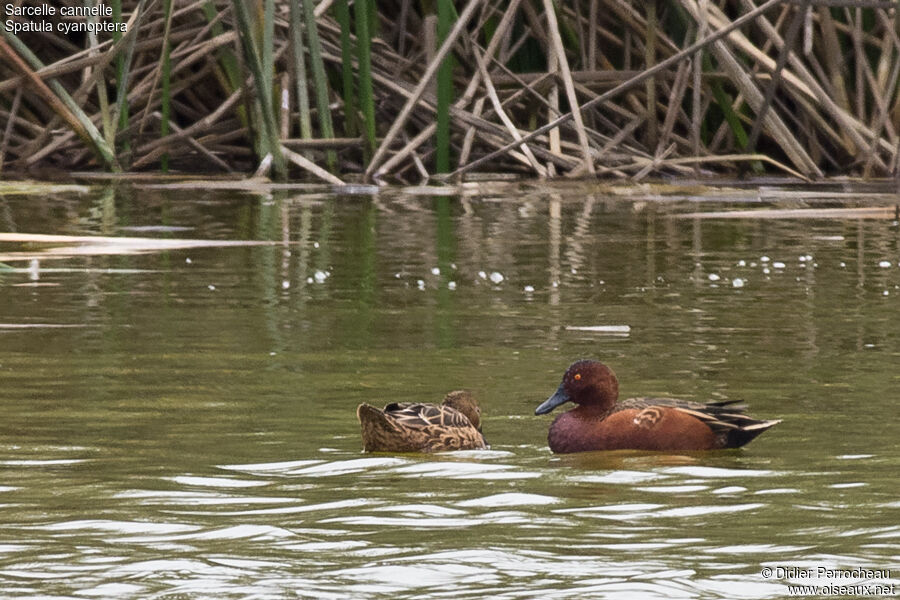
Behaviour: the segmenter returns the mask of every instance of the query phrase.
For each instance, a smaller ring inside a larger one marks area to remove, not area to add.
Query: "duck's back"
[[[383,410],[384,414],[395,421],[399,426],[422,429],[434,426],[452,428],[464,428],[472,426],[468,418],[456,409],[446,406],[427,403],[389,403]]]
[[[394,452],[434,452],[467,449],[481,449],[487,447],[483,436],[464,414],[449,406],[420,403],[390,403],[383,410],[367,404],[360,405],[357,412],[361,424],[364,447],[365,451]]]

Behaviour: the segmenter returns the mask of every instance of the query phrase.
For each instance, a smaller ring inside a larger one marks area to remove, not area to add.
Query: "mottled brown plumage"
[[[364,450],[372,452],[434,452],[473,449],[483,449],[488,447],[481,431],[480,410],[472,394],[467,391],[453,391],[448,394],[441,405],[421,403],[391,403],[381,409],[365,403],[358,406],[357,414],[361,427]]]

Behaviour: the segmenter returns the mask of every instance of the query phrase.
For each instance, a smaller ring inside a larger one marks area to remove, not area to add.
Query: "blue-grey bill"
[[[535,411],[536,416],[549,413],[555,408],[571,400],[567,393],[565,391],[561,383],[559,387],[553,395],[537,407]]]

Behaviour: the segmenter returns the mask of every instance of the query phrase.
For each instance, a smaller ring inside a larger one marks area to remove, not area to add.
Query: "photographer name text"
[[[812,567],[808,568],[776,566],[774,567],[763,567],[761,575],[767,579],[772,578],[783,579],[787,578],[800,579],[846,579],[887,580],[891,579],[891,571],[887,569],[867,569],[863,568],[837,569],[822,567]]]

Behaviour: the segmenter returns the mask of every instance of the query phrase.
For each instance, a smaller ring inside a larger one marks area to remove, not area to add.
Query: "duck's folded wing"
[[[662,407],[656,406],[651,406],[642,409],[634,418],[632,423],[643,429],[653,429],[661,420],[663,415],[662,411]]]
[[[758,420],[744,414],[744,406],[737,404],[740,400],[733,400],[705,403],[701,403],[671,398],[640,397],[627,399],[617,404],[615,411],[630,409],[637,409],[641,411],[635,418],[635,424],[647,428],[651,428],[658,422],[662,415],[660,408],[671,408],[692,416],[705,423],[716,433],[724,433],[737,430],[754,430],[765,422],[766,428],[772,426],[767,422]]]
[[[615,411],[630,409],[641,409],[653,406],[658,406],[691,410],[707,410],[742,413],[745,407],[738,404],[741,400],[731,400],[703,403],[668,397],[635,397],[620,401],[616,404]]]
[[[419,429],[432,426],[438,426],[447,428],[466,427],[471,427],[471,423],[465,415],[450,407],[421,403],[393,403],[386,406],[384,410],[385,414],[391,417],[399,426]]]

